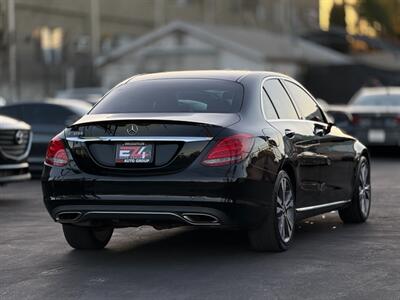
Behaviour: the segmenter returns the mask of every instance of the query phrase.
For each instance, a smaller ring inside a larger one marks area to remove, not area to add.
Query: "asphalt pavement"
[[[259,253],[250,251],[245,233],[217,230],[196,230],[185,228],[157,231],[149,227],[121,229],[116,230],[107,248],[101,251],[73,251],[64,241],[61,226],[51,220],[42,204],[40,182],[36,180],[0,187],[0,299],[322,299],[400,299],[400,156],[395,153],[381,153],[373,159],[372,168],[373,204],[370,218],[366,224],[356,225],[343,225],[336,212],[306,220],[297,225],[293,247],[285,253]]]

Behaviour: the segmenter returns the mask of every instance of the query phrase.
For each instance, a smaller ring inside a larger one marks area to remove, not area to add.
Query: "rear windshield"
[[[355,99],[352,103],[352,105],[365,106],[400,106],[400,94],[388,94],[382,95],[384,94],[380,95],[367,95],[361,96]]]
[[[119,113],[173,113],[177,112],[216,113],[234,113],[239,112],[242,103],[243,95],[243,89],[240,84],[232,81],[204,79],[161,79],[157,80],[134,81],[114,89],[108,94],[91,110],[90,114]]]

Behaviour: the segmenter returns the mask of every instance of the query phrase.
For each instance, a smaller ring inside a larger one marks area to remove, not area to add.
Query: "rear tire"
[[[65,238],[68,243],[72,248],[79,249],[103,249],[107,245],[110,240],[113,233],[113,228],[84,227],[67,224],[63,224],[63,230]]]
[[[265,220],[260,227],[249,231],[249,240],[253,249],[257,251],[264,251],[279,252],[287,250],[291,244],[294,232],[295,218],[295,195],[290,178],[286,172],[282,170],[279,173],[276,180],[272,197],[272,205]]]
[[[344,223],[362,223],[366,221],[368,217],[370,212],[371,200],[371,191],[370,174],[370,170],[369,163],[366,157],[361,157],[357,170],[355,181],[355,185],[352,200],[350,205],[344,208],[339,210],[339,215]]]

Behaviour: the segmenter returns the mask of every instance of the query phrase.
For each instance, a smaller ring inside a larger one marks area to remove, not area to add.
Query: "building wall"
[[[185,35],[170,34],[157,41],[123,56],[118,59],[107,64],[100,68],[101,79],[104,86],[110,88],[123,80],[136,74],[166,71],[185,70],[229,69],[262,70],[281,72],[295,77],[301,66],[288,62],[270,62],[262,60],[252,60],[236,54],[226,49],[220,48],[191,36]]]
[[[193,22],[208,22],[217,24],[246,26],[264,28],[273,31],[281,31],[297,33],[318,24],[311,16],[318,7],[318,0],[160,0],[99,0],[100,14],[100,33],[104,51],[108,51],[124,41],[133,39],[161,25],[177,19]],[[39,99],[45,96],[52,96],[57,89],[65,88],[67,69],[83,67],[80,64],[90,64],[90,0],[16,0],[16,35],[18,58],[18,94],[21,99]],[[40,48],[38,30],[44,26],[50,28],[62,27],[64,35],[62,53],[62,61],[58,64],[47,66],[43,63],[43,55]],[[3,43],[0,49],[0,93],[6,97],[9,95],[7,80],[7,43]],[[6,0],[0,0],[0,17],[5,14]],[[0,31],[5,28],[6,18],[2,17],[0,21]],[[78,84],[86,84],[84,75],[79,77]],[[290,15],[293,22],[287,22]],[[80,74],[87,74],[80,71],[76,72]]]

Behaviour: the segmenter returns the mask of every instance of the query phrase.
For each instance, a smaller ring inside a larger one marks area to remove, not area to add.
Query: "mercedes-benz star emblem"
[[[139,130],[137,125],[133,124],[129,124],[128,126],[127,124],[126,130],[129,135],[136,135],[138,133],[138,129]]]
[[[17,130],[14,136],[14,140],[17,145],[21,145],[23,142],[24,134],[21,130]]]

